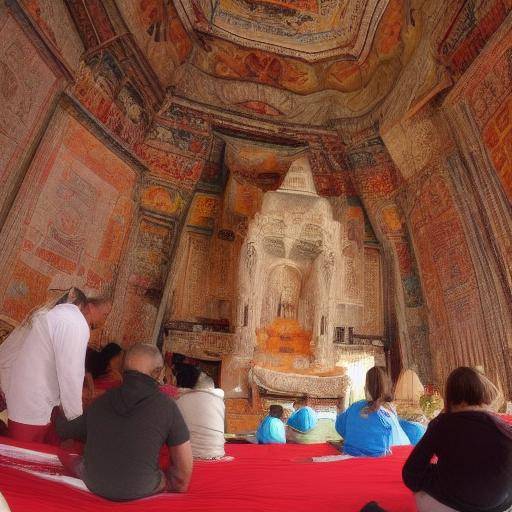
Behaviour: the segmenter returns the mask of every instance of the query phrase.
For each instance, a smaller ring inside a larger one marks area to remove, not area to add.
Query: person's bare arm
[[[83,401],[88,404],[91,402],[94,397],[94,393],[95,389],[94,382],[92,375],[89,371],[85,373],[84,384],[84,391],[83,396],[84,400]]]
[[[193,463],[192,451],[190,441],[186,441],[186,442],[176,446],[170,446],[169,448],[171,464],[170,465],[167,473],[168,485],[168,490],[171,492],[186,492],[188,488],[192,473]]]

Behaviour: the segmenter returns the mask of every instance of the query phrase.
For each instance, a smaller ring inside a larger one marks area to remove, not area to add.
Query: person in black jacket
[[[451,373],[446,383],[445,400],[445,411],[431,422],[424,436],[412,452],[403,468],[403,482],[414,492],[419,512],[440,512],[456,510],[462,512],[503,512],[512,510],[512,428],[490,411],[499,394],[498,390],[486,377],[473,368],[461,367]]]
[[[183,492],[187,490],[191,475],[193,462],[189,431],[175,402],[159,390],[159,383],[163,370],[163,358],[155,346],[141,343],[132,346],[125,355],[123,382],[121,386],[110,390],[93,402],[83,415],[71,421],[61,417],[57,419],[57,432],[62,439],[74,438],[85,441],[84,458],[75,459],[61,455],[61,462],[73,473],[82,478],[89,490],[105,498],[117,501],[133,500],[164,491]],[[160,449],[164,443],[169,446],[171,465],[165,475],[158,466]]]

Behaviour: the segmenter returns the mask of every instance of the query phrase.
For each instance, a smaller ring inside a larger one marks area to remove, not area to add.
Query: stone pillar
[[[397,202],[397,195],[403,182],[394,165],[380,137],[376,134],[370,132],[353,137],[347,149],[347,156],[354,186],[360,197],[378,237],[381,240],[386,258],[392,265],[396,291],[393,298],[398,326],[397,339],[390,342],[399,341],[403,367],[409,368],[416,363],[421,379],[425,382],[431,382],[432,377],[430,348],[428,344],[428,331],[427,316],[421,283],[418,275],[415,252],[410,242],[409,231],[403,212]]]

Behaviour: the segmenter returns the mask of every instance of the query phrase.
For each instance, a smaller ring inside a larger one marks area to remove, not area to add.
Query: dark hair
[[[196,385],[200,375],[201,371],[197,366],[192,365],[184,363],[177,363],[174,368],[174,374],[175,372],[177,386],[181,388],[188,388],[193,389]]]
[[[271,416],[277,418],[282,418],[284,411],[283,407],[280,405],[276,404],[272,404],[269,408],[269,416]]]
[[[469,367],[459,367],[451,372],[446,382],[445,393],[445,400],[448,413],[452,406],[464,403],[470,406],[490,405],[499,397],[499,392],[492,382],[478,371]]]
[[[86,371],[90,372],[94,379],[106,374],[108,370],[108,365],[113,358],[122,352],[122,348],[119,344],[112,342],[103,347],[101,351],[88,350],[86,357]]]
[[[173,353],[172,356],[171,361],[172,359],[172,364],[179,364],[184,362],[185,358],[186,357],[182,354],[178,353]]]
[[[393,401],[392,388],[391,381],[386,372],[382,367],[375,366],[369,369],[366,376],[365,388],[371,400],[370,408],[375,411],[384,403]]]

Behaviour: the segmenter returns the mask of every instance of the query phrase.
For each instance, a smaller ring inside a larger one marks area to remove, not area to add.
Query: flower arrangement
[[[426,417],[430,420],[437,416],[441,412],[444,407],[444,402],[438,391],[432,384],[425,386],[424,393],[420,398],[420,406]]]

